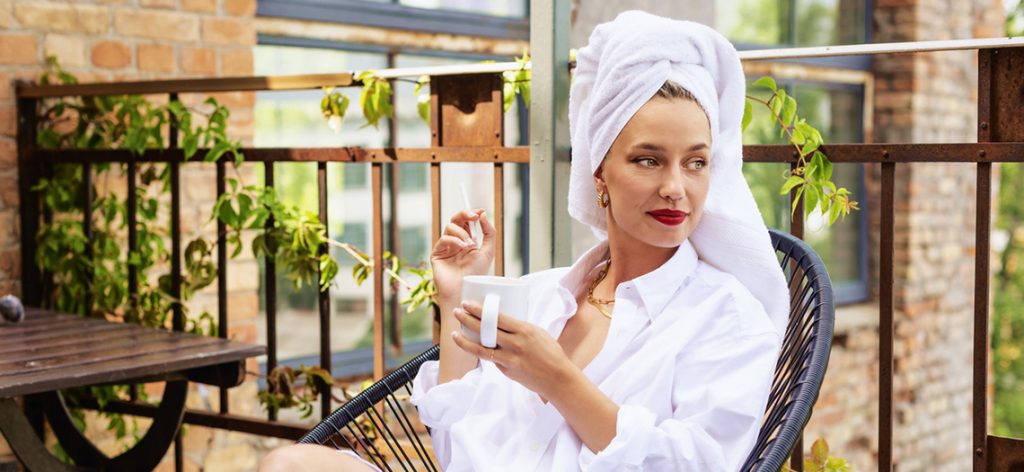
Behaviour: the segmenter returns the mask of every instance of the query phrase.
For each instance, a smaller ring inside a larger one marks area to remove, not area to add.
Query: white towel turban
[[[612,21],[596,26],[585,47],[579,50],[570,93],[569,114],[572,154],[568,209],[573,218],[590,226],[600,239],[607,238],[606,210],[598,207],[593,176],[613,142],[628,121],[656,92],[666,81],[671,81],[691,92],[708,116],[712,133],[712,156],[710,162],[710,187],[702,218],[690,239],[701,260],[736,277],[760,301],[782,337],[788,324],[789,302],[788,291],[765,225],[741,170],[742,158],[741,124],[745,97],[745,77],[735,48],[719,33],[701,24],[665,18],[638,11],[626,11]]]

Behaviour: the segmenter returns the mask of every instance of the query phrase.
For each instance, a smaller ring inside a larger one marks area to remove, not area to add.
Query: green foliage
[[[390,83],[385,79],[376,76],[374,71],[364,71],[357,76],[357,80],[362,81],[363,87],[360,96],[360,104],[367,122],[364,127],[373,125],[377,129],[380,119],[393,116],[393,109],[391,101],[392,91]]]
[[[845,187],[838,187],[831,181],[834,166],[821,149],[823,140],[820,132],[797,114],[798,106],[796,100],[783,89],[778,87],[773,78],[765,76],[751,84],[755,88],[766,90],[769,94],[767,98],[748,95],[743,116],[742,123],[744,130],[751,123],[753,112],[752,102],[762,104],[770,110],[773,121],[779,128],[780,136],[787,137],[799,157],[797,165],[787,177],[780,190],[782,195],[794,192],[791,212],[795,213],[798,202],[803,196],[805,213],[809,215],[819,209],[821,216],[827,216],[828,225],[834,224],[839,218],[844,218],[853,210],[858,209],[857,202],[851,199],[852,195]]]
[[[1005,21],[1005,31],[1007,36],[1020,36],[1024,35],[1024,1],[1018,1],[1014,7],[1007,9]]]
[[[804,467],[805,472],[849,472],[851,467],[846,460],[841,458],[830,455],[829,446],[825,439],[819,438],[812,444],[810,457],[804,459]],[[795,472],[787,465],[783,465],[782,472]]]
[[[333,87],[323,87],[324,96],[321,100],[321,111],[328,123],[328,126],[336,133],[340,132],[342,122],[349,106],[349,98],[345,95],[339,92],[335,91]]]
[[[516,57],[515,60],[519,67],[514,71],[507,71],[502,73],[503,83],[503,110],[507,112],[515,102],[516,95],[521,95],[526,104],[530,104],[530,88],[531,72],[529,68],[530,64],[530,56],[527,50],[524,49],[522,57]]]
[[[430,125],[430,94],[425,92],[423,89],[425,85],[429,85],[430,81],[430,77],[426,75],[422,75],[418,79],[414,88],[414,93],[417,97],[417,111],[419,116],[426,124]]]
[[[267,376],[267,389],[259,392],[260,402],[270,411],[277,411],[282,408],[298,408],[304,418],[309,417],[313,412],[313,402],[322,394],[329,395],[333,379],[329,372],[319,367],[307,367],[301,364],[297,370],[287,366],[276,366]],[[304,382],[296,382],[304,378]]]
[[[1018,196],[1019,189],[1024,188],[1024,169],[1018,164],[1002,164],[1000,168],[1000,186],[998,214],[996,222],[996,234],[1005,235],[1006,244],[999,255],[1000,263],[994,280],[991,343],[994,392],[993,419],[993,434],[1015,438],[1024,436],[1024,398],[1019,393],[1024,390],[1024,300],[1024,202]]]

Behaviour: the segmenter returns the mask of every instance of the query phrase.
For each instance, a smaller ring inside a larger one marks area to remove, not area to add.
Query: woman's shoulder
[[[721,305],[716,316],[731,327],[728,331],[737,336],[746,336],[772,333],[777,335],[777,331],[762,303],[756,298],[750,290],[733,275],[700,260],[694,276],[694,283],[699,284],[697,288],[706,293],[708,298],[721,300]]]

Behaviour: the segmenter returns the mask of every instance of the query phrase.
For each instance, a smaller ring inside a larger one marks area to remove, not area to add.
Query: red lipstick
[[[647,213],[661,223],[670,226],[676,226],[684,222],[688,214],[679,210],[665,209],[656,210],[647,212]]]

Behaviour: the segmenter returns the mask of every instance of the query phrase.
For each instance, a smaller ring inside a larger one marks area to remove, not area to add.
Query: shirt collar
[[[688,239],[679,246],[671,258],[653,271],[621,284],[624,287],[635,286],[639,296],[649,316],[653,320],[665,307],[681,286],[685,285],[698,266],[698,255]],[[587,288],[583,284],[597,264],[608,257],[608,241],[603,240],[585,253],[574,263],[566,274],[559,280],[559,284],[575,302],[575,297]]]

